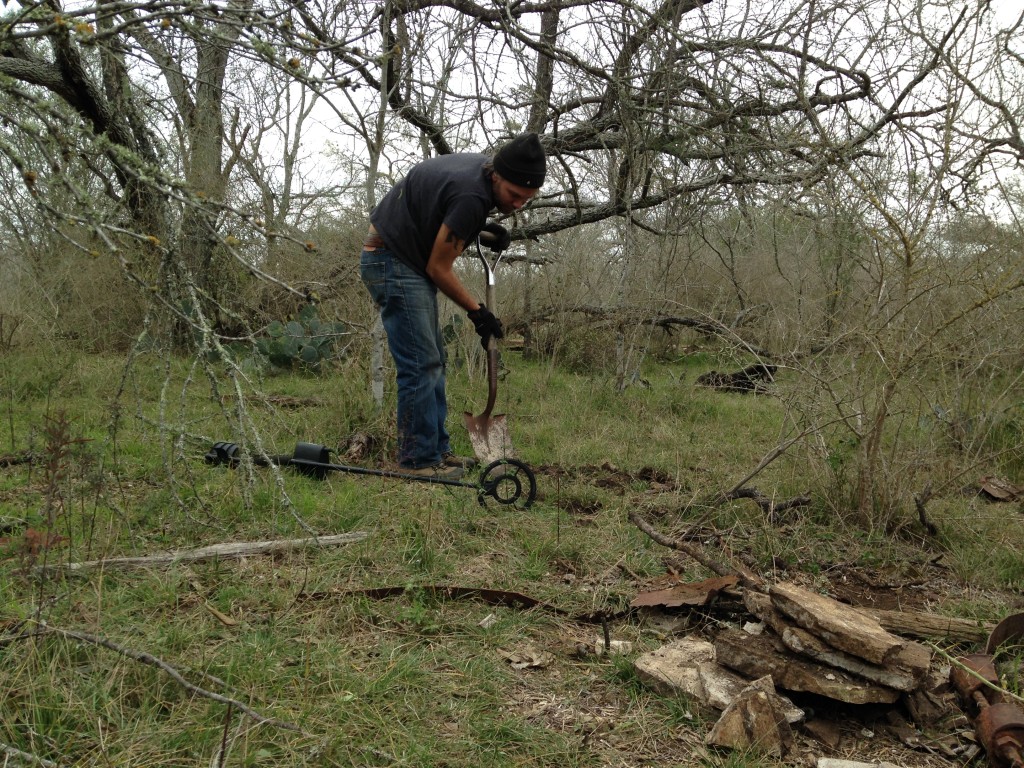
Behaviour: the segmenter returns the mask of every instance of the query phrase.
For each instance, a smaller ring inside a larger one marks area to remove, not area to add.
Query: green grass
[[[991,620],[1005,614],[1013,592],[1022,588],[1019,510],[947,493],[929,507],[941,536],[923,543],[911,511],[894,531],[861,530],[825,500],[833,482],[797,451],[772,463],[749,483],[780,500],[810,490],[813,502],[771,525],[750,501],[710,504],[710,496],[737,483],[786,436],[782,399],[719,394],[693,387],[694,366],[676,363],[644,372],[650,386],[616,392],[613,382],[507,356],[496,412],[508,413],[517,452],[538,473],[539,499],[531,509],[478,504],[475,491],[335,472],[320,482],[292,472],[208,466],[202,457],[214,440],[237,440],[238,402],[216,402],[204,377],[179,360],[167,368],[154,357],[124,376],[123,360],[49,352],[7,354],[0,362],[0,378],[10,393],[0,404],[4,452],[34,452],[38,460],[0,468],[0,518],[18,520],[0,546],[0,743],[67,766],[212,765],[224,744],[226,766],[452,766],[759,765],[756,756],[715,754],[702,746],[710,717],[685,700],[654,693],[633,672],[632,658],[665,640],[636,614],[611,622],[612,636],[635,643],[632,657],[579,656],[576,645],[597,640],[602,627],[572,617],[621,609],[665,569],[666,551],[635,528],[626,515],[638,507],[670,535],[695,527],[717,537],[767,575],[781,563],[822,583],[838,565],[862,567],[893,581],[917,569],[937,574],[934,610]],[[389,412],[375,412],[361,367],[351,363],[320,378],[285,373],[256,380],[244,414],[271,453],[288,453],[299,439],[337,447],[353,432],[368,431],[381,445],[374,460],[387,460],[394,438]],[[40,561],[23,536],[27,529],[62,535],[45,556],[49,563],[144,555],[223,542],[364,531],[367,539],[340,547],[128,571],[113,568],[42,580],[20,569]],[[29,636],[41,622],[106,638],[123,648],[160,658],[197,686],[233,699],[300,730],[264,724],[186,689],[165,672],[110,649],[54,633]],[[480,410],[486,384],[456,371],[450,378],[451,424],[457,450],[470,451],[459,415]],[[509,590],[560,608],[562,613],[445,597],[428,588],[437,585]],[[551,654],[546,665],[517,670],[506,656],[529,647]],[[59,461],[48,455],[46,431],[62,423],[72,443]],[[672,481],[655,487],[642,472],[650,467]],[[407,588],[386,598],[371,597],[365,589]],[[695,562],[684,573],[695,579],[710,575]]]

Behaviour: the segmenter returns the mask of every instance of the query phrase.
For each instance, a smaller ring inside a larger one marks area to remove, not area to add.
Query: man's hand
[[[492,336],[498,339],[503,338],[503,329],[501,321],[482,303],[478,309],[468,312],[469,319],[473,322],[476,332],[481,338],[481,343],[485,351],[488,347],[488,342]]]
[[[482,229],[480,238],[482,243],[495,253],[499,253],[507,249],[511,243],[511,237],[509,231],[503,226],[495,222],[489,221],[485,223]]]

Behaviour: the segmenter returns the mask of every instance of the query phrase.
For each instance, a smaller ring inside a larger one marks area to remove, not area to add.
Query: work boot
[[[401,473],[414,476],[448,480],[460,480],[466,472],[463,468],[455,466],[448,466],[443,461],[431,466],[419,468],[415,468],[399,467]]]
[[[470,469],[478,465],[477,459],[472,457],[460,456],[451,451],[446,451],[442,457],[442,462],[446,465],[452,467],[458,467],[464,469]]]

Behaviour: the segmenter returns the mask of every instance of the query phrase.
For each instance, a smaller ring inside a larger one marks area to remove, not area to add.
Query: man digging
[[[455,260],[482,231],[489,233],[489,248],[501,252],[511,243],[507,229],[486,219],[489,212],[513,213],[528,203],[542,186],[546,172],[546,156],[536,133],[527,133],[510,140],[492,158],[480,153],[449,154],[419,162],[385,196],[370,214],[370,226],[360,260],[360,275],[380,313],[397,373],[398,464],[404,473],[458,480],[474,460],[452,454],[446,423],[447,415],[444,344],[438,315],[437,290],[467,312],[486,350],[490,337],[503,338],[502,324],[489,308],[472,296],[453,271]]]

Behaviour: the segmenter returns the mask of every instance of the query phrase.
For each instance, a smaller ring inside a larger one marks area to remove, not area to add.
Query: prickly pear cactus
[[[274,320],[267,326],[266,336],[257,342],[257,350],[271,365],[281,368],[299,368],[316,372],[320,370],[322,363],[337,355],[338,342],[345,332],[344,324],[339,322],[324,322],[319,319],[315,305],[309,304],[302,309],[296,318],[285,322]]]

